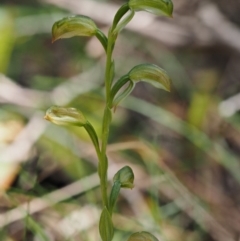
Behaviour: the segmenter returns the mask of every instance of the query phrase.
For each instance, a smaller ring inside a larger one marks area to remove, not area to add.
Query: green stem
[[[114,76],[114,64],[112,60],[112,55],[115,43],[117,37],[117,33],[113,33],[114,30],[119,22],[123,16],[129,9],[128,4],[124,4],[119,10],[115,16],[113,23],[108,33],[108,37],[107,41],[101,36],[102,41],[104,46],[107,42],[106,54],[106,58],[105,79],[106,103],[103,119],[102,132],[102,137],[101,154],[99,166],[99,173],[100,177],[101,189],[103,201],[103,205],[109,210],[109,204],[107,190],[107,184],[108,158],[107,160],[106,152],[109,134],[109,129],[111,121],[111,94],[111,89],[112,83]]]
[[[112,57],[112,55],[114,43],[113,34],[112,36],[111,28],[110,28],[108,36],[107,55],[106,62],[105,75],[105,79],[106,97],[106,101],[107,105],[110,97],[111,81],[112,83],[111,75]]]
[[[100,162],[99,163],[98,171],[100,179],[100,183],[104,206],[108,207],[107,187],[107,173],[108,165],[107,156],[103,157],[102,152],[101,153],[97,135],[92,125],[88,122],[83,126],[89,135],[92,141],[96,151],[98,158]]]
[[[103,205],[108,209],[109,207],[107,191],[107,180],[108,160],[106,155],[106,151],[109,133],[109,128],[111,121],[111,111],[109,107],[110,105],[110,94],[112,78],[111,74],[112,62],[112,54],[113,50],[114,42],[111,30],[111,27],[108,34],[107,51],[106,65],[105,74],[105,78],[106,104],[103,118],[102,133],[101,157],[100,159],[99,170],[99,172],[101,185],[101,189],[103,201]]]
[[[108,210],[109,204],[108,206],[107,187],[107,176],[108,164],[108,160],[106,155],[106,151],[109,133],[109,128],[111,121],[111,110],[106,106],[104,113],[102,131],[102,142],[101,151],[100,170],[101,188],[102,191],[103,203],[107,208]]]

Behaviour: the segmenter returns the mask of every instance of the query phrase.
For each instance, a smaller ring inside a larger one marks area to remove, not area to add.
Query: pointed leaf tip
[[[53,27],[52,28],[52,43],[59,39],[64,38],[70,38],[76,36],[91,36],[95,35],[97,31],[97,27],[96,25],[92,19],[86,16],[82,15],[75,15],[77,16],[66,17],[54,23]]]
[[[171,0],[130,0],[129,3],[129,7],[134,11],[146,11],[152,13],[156,15],[163,15],[167,16],[172,17],[173,8],[173,4]]]
[[[149,83],[158,88],[163,89],[167,91],[170,91],[170,84],[171,82],[169,77],[165,70],[155,65],[151,64],[142,64],[135,66],[128,74],[130,79],[135,82],[142,81]]]

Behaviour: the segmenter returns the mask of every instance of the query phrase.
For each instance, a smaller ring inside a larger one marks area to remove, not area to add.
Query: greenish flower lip
[[[171,81],[166,71],[156,65],[152,64],[141,64],[136,66],[131,70],[130,71],[128,75],[131,80],[136,82],[141,81],[143,81],[151,84],[157,88],[163,89],[167,91],[171,91],[170,90]]]
[[[129,8],[133,10],[134,11],[146,11],[152,13],[156,15],[163,15],[167,16],[172,17],[173,9],[173,4],[171,0],[130,0],[129,3]]]
[[[70,38],[76,36],[94,36],[96,33],[98,28],[97,27],[94,21],[90,18],[86,16],[82,15],[78,15],[74,16],[66,17],[54,23],[52,29],[52,42],[62,38]]]
[[[78,110],[75,108],[68,108],[56,106],[52,106],[46,111],[46,115],[43,118],[55,124],[60,125],[72,125],[83,126],[87,124],[87,121],[82,112]]]

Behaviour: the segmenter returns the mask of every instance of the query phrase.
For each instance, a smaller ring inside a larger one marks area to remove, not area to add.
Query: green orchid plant
[[[107,36],[100,30],[92,19],[86,16],[80,15],[67,17],[53,24],[52,31],[52,40],[53,42],[62,38],[70,38],[76,36],[96,36],[104,48],[106,55],[105,78],[105,95],[106,93],[105,109],[103,114],[101,142],[94,128],[91,124],[84,116],[81,111],[74,108],[68,108],[56,106],[51,107],[46,111],[45,119],[57,125],[72,125],[85,128],[91,139],[95,148],[98,159],[98,172],[100,180],[100,184],[103,206],[99,224],[99,233],[103,241],[112,241],[114,234],[114,228],[112,220],[113,210],[120,192],[121,188],[134,188],[134,174],[132,170],[129,166],[122,167],[115,175],[113,179],[113,184],[110,192],[108,192],[108,182],[107,178],[108,166],[108,159],[106,153],[109,134],[109,130],[114,110],[121,101],[129,95],[139,81],[143,81],[149,83],[158,88],[170,91],[170,79],[165,71],[159,67],[153,64],[141,64],[134,67],[126,74],[119,79],[115,81],[115,67],[112,55],[117,37],[120,32],[130,21],[134,16],[137,11],[146,11],[157,15],[172,16],[173,6],[171,0],[130,0],[120,7],[115,16]],[[132,234],[127,241],[156,241],[158,238],[147,232],[144,231]],[[121,89],[125,86],[124,90]]]

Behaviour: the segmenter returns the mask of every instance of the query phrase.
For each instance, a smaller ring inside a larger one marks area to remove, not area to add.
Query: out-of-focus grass
[[[129,98],[128,102],[125,102],[124,105],[125,107],[141,113],[163,125],[175,131],[183,136],[200,149],[208,155],[214,160],[218,162],[231,172],[232,176],[238,181],[240,182],[240,176],[238,175],[239,165],[237,158],[230,152],[216,142],[212,143],[212,141],[202,132],[192,125],[185,122],[179,119],[170,113],[160,108],[138,99]],[[139,110],[139,104],[141,107]]]

